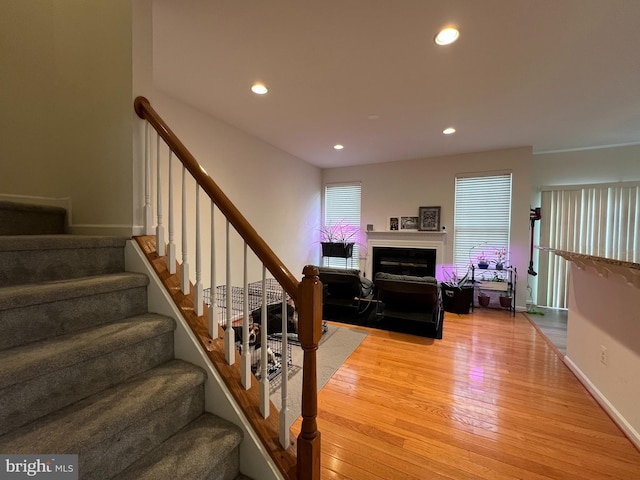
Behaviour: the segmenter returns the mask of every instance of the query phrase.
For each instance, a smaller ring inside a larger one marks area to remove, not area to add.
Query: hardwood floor
[[[318,423],[322,438],[322,479],[417,479],[625,479],[640,479],[640,454],[563,363],[552,347],[521,313],[512,318],[506,311],[480,311],[469,315],[446,314],[443,341],[371,329],[362,343],[318,395]],[[300,427],[299,419],[293,426],[296,435]]]

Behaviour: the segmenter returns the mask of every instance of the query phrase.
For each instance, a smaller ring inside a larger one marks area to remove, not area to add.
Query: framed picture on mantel
[[[419,217],[418,230],[423,231],[440,231],[440,214],[441,206],[432,206],[430,207],[419,207]]]
[[[400,219],[400,229],[403,230],[417,230],[418,228],[418,217],[416,216],[401,216]]]

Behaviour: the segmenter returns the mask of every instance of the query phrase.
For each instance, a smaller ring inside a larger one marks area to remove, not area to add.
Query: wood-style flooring
[[[565,365],[556,351],[522,313],[512,317],[508,312],[483,310],[469,315],[446,314],[442,340],[371,329],[362,343],[320,392],[318,398],[318,421],[322,444],[321,466],[323,479],[412,480],[445,479],[573,479],[577,480],[616,479],[627,480],[640,479],[640,453],[618,428]],[[299,419],[294,425],[294,434],[299,433]]]

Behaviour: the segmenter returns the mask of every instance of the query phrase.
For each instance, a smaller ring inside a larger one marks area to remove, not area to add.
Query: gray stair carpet
[[[173,319],[146,311],[147,276],[123,271],[125,238],[63,235],[64,210],[0,202],[0,300],[0,417],[0,453],[9,454],[79,454],[79,479],[247,479],[240,472],[239,453],[242,431],[237,426],[204,411],[204,384],[207,374],[196,366],[174,358],[173,339],[175,324]]]
[[[66,210],[62,208],[58,207],[24,204],[6,201],[0,201],[0,235],[11,235],[56,234],[65,232]]]

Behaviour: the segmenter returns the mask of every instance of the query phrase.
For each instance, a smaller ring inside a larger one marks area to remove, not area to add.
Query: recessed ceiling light
[[[341,150],[345,147],[344,146],[340,144],[335,144],[333,148],[337,150]]]
[[[456,129],[452,127],[447,127],[449,128],[444,129],[442,133],[446,135],[450,135],[456,132]]]
[[[440,31],[435,38],[435,43],[442,46],[451,44],[457,40],[459,36],[459,32],[456,28],[448,27]]]
[[[251,89],[255,94],[262,95],[266,94],[268,91],[267,87],[263,84],[259,83],[255,83],[257,84],[252,85]]]

